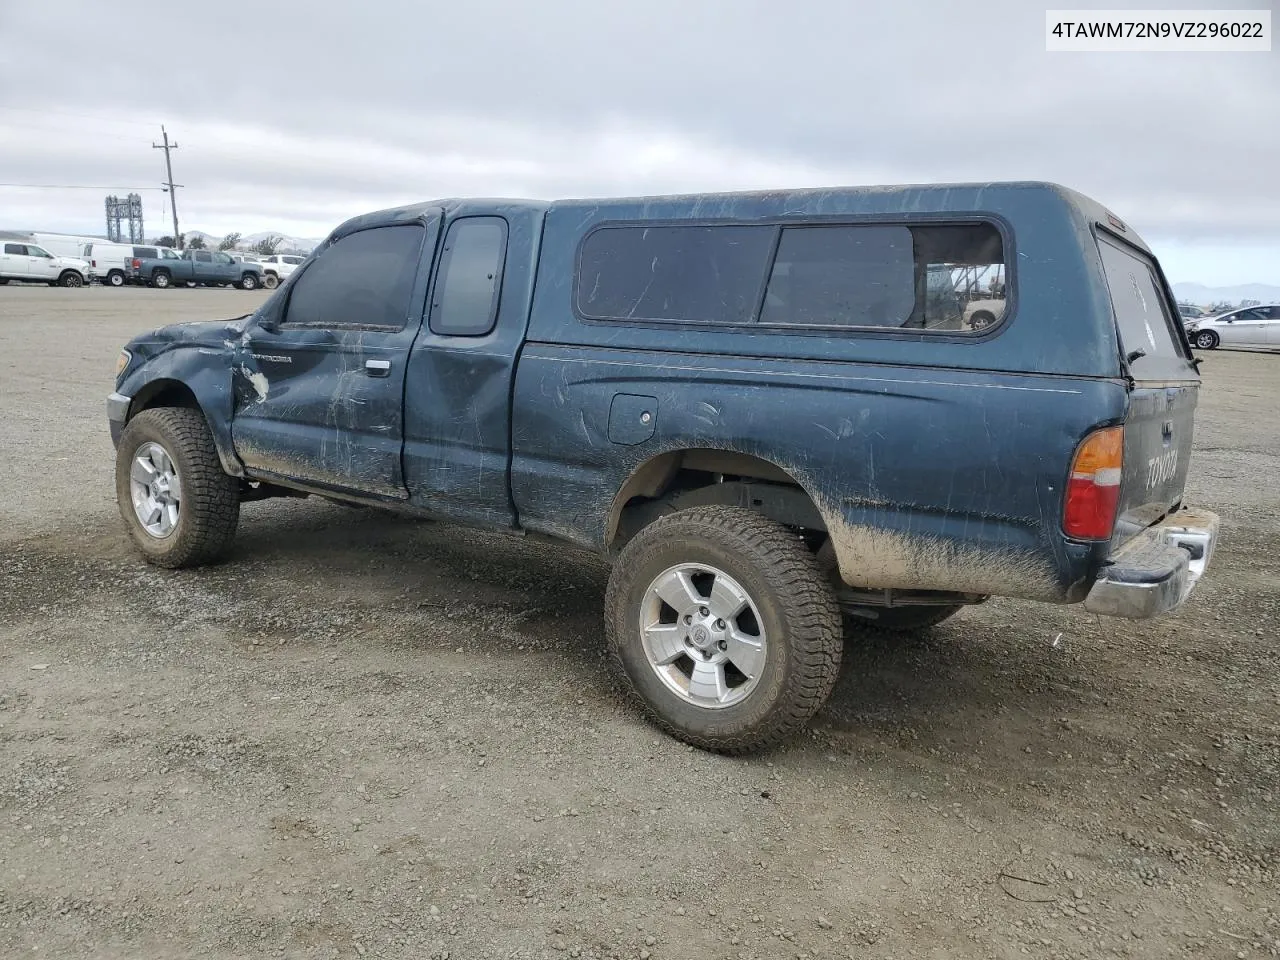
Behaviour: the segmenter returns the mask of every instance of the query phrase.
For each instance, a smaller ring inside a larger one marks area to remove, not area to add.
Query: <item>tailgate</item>
[[[1124,430],[1123,474],[1113,541],[1117,545],[1160,520],[1182,500],[1190,458],[1199,382],[1185,338],[1158,270],[1148,253],[1106,233],[1099,233],[1098,245],[1114,311],[1120,350],[1132,382]]]
[[[1132,390],[1124,432],[1123,473],[1114,539],[1117,545],[1136,533],[1159,521],[1182,501],[1191,452],[1194,416],[1198,397],[1198,387],[1191,385],[1162,387],[1145,387],[1139,384]]]

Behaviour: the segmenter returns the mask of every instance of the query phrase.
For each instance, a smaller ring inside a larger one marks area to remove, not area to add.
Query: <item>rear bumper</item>
[[[1100,572],[1085,601],[1085,609],[1098,614],[1133,619],[1151,618],[1173,611],[1183,604],[1206,569],[1215,547],[1219,523],[1218,515],[1205,510],[1183,509],[1135,536],[1112,554]]]

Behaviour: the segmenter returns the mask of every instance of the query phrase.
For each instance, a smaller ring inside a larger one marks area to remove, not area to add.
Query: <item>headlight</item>
[[[132,356],[130,352],[122,349],[116,365],[115,376],[117,380],[128,367],[132,360]]]

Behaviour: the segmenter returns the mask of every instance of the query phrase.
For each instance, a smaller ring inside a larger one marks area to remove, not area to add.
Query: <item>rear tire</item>
[[[172,279],[168,271],[161,270],[155,272],[150,282],[152,286],[161,289],[166,289],[170,287],[172,283]]]
[[[626,686],[657,725],[676,738],[705,749],[736,755],[782,742],[802,728],[826,701],[838,675],[842,641],[840,614],[833,592],[804,543],[789,529],[752,511],[736,507],[710,506],[685,510],[663,517],[641,530],[622,550],[611,575],[605,600],[605,634],[615,667]]]
[[[160,407],[144,410],[127,423],[120,439],[116,460],[116,490],[119,509],[133,541],[149,563],[168,568],[185,568],[211,563],[224,555],[233,540],[239,517],[239,480],[224,473],[208,426],[200,410]],[[149,532],[144,518],[156,517]]]
[[[106,281],[106,285],[119,288],[125,285],[125,277],[122,271],[110,271],[107,276]]]
[[[73,270],[67,270],[61,274],[58,281],[58,285],[68,288],[74,288],[83,287],[85,282],[83,276],[79,273]]]
[[[251,273],[247,273],[242,276],[240,284],[241,288],[247,291],[258,289],[259,283],[255,275]]]
[[[263,286],[267,289],[275,289],[279,284],[279,278],[274,274],[267,274],[263,280]]]

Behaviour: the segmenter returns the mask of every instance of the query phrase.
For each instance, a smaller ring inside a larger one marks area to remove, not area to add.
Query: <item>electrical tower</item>
[[[122,221],[128,220],[128,243],[141,243],[145,241],[144,232],[141,195],[132,192],[124,200],[112,195],[105,198],[105,205],[108,240],[119,243],[125,242],[125,236],[122,230]]]

